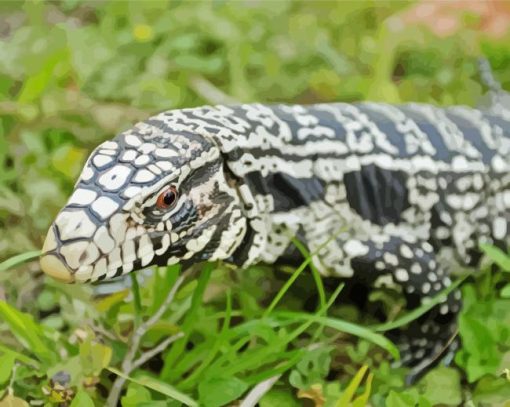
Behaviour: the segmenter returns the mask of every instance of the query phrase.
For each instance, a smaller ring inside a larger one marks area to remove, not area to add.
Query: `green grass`
[[[370,294],[370,304],[382,307],[391,318],[383,323],[349,305],[342,283],[326,284],[309,261],[310,253],[297,239],[294,243],[304,257],[298,268],[256,266],[243,271],[224,264],[198,265],[182,284],[180,268],[159,269],[148,279],[133,275],[132,288],[97,298],[90,285],[64,285],[43,277],[36,262],[47,228],[67,198],[90,150],[131,124],[161,110],[226,102],[313,102],[369,100],[396,102],[415,101],[443,105],[480,103],[483,93],[476,70],[476,59],[481,53],[488,58],[504,88],[510,89],[510,36],[496,38],[479,26],[479,17],[459,9],[454,14],[462,23],[456,32],[440,38],[424,24],[406,24],[403,13],[413,12],[414,2],[242,2],[93,2],[70,0],[47,2],[37,1],[0,2],[0,398],[0,404],[35,402],[43,405],[104,406],[115,382],[122,375],[121,405],[125,407],[196,405],[217,406],[260,397],[260,407],[313,405],[322,406],[430,406],[434,405],[503,406],[510,400],[510,383],[504,370],[510,368],[510,256],[492,247],[482,247],[498,270],[485,266],[456,281],[462,285],[464,304],[458,326],[463,345],[451,367],[437,367],[411,388],[404,385],[405,369],[390,367],[397,348],[382,335],[389,329],[409,323],[427,310],[433,302],[406,313],[401,298],[381,289]],[[178,287],[162,317],[153,319],[173,288]],[[139,358],[162,344],[167,346],[145,364]],[[135,343],[129,375],[122,372]],[[147,327],[146,332],[137,339],[137,329]]]

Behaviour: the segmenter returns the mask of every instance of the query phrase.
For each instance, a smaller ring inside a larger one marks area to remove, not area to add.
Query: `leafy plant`
[[[102,406],[106,405],[139,406],[219,405],[302,406],[304,400],[317,406],[363,406],[502,405],[510,399],[510,384],[505,374],[510,368],[510,258],[505,250],[485,245],[481,247],[494,267],[485,266],[457,280],[449,289],[462,284],[464,303],[458,331],[463,344],[451,367],[436,367],[414,387],[404,386],[405,369],[391,367],[399,351],[382,333],[416,319],[434,305],[434,300],[408,313],[401,313],[393,298],[380,292],[370,298],[373,303],[383,299],[393,318],[383,323],[348,306],[340,282],[332,287],[324,283],[310,261],[311,254],[298,240],[293,241],[305,260],[295,269],[258,266],[242,271],[222,264],[200,265],[183,276],[176,266],[135,274],[129,282],[117,283],[114,292],[104,294],[107,286],[66,286],[42,277],[36,262],[48,226],[68,196],[89,152],[105,139],[156,112],[167,109],[219,103],[252,102],[312,102],[370,100],[477,105],[483,94],[475,62],[480,52],[487,56],[504,88],[510,87],[510,43],[508,34],[493,32],[491,22],[509,20],[502,2],[479,18],[461,1],[453,8],[437,3],[428,18],[418,18],[421,2],[166,2],[93,2],[80,0],[0,2],[0,260],[0,401],[0,405],[41,405]],[[448,34],[437,31],[436,18],[452,17],[455,30]]]

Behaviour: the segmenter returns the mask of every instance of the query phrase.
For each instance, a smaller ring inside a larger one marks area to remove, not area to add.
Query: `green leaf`
[[[38,73],[31,76],[25,81],[18,97],[18,101],[21,103],[30,103],[36,101],[41,95],[50,82],[54,79],[53,75],[56,65],[67,57],[67,53],[64,51],[60,51],[49,57],[41,67]]]
[[[473,393],[473,399],[476,406],[506,406],[505,404],[510,398],[510,384],[507,379],[501,378],[496,378],[487,376],[480,379],[477,384]]]
[[[152,400],[150,391],[146,388],[138,384],[134,383],[130,383],[127,389],[126,395],[122,397],[121,401],[122,407],[138,407],[142,403],[147,402],[151,402]]]
[[[160,393],[174,400],[176,400],[188,406],[193,407],[198,407],[198,403],[191,398],[187,395],[174,388],[174,387],[156,378],[145,375],[140,375],[135,378],[126,375],[117,369],[109,366],[108,370],[117,375],[123,378],[132,382],[148,388]]]
[[[14,355],[9,353],[5,353],[0,356],[0,387],[8,381],[10,377],[14,364],[16,359]]]
[[[65,144],[59,147],[52,153],[51,162],[54,168],[67,178],[73,180],[79,175],[82,169],[84,161],[86,160],[86,152],[85,150],[74,146],[70,144]]]
[[[353,400],[352,407],[364,407],[368,405],[368,401],[370,397],[372,389],[372,383],[374,375],[370,372],[369,374],[366,381],[366,386],[364,392],[359,396],[355,399]]]
[[[434,405],[425,398],[419,395],[415,388],[411,390],[397,393],[392,389],[386,399],[385,407],[431,407]]]
[[[260,407],[299,407],[303,405],[298,401],[293,396],[290,390],[286,391],[277,389],[272,389],[262,397],[259,402]]]
[[[504,272],[510,272],[510,256],[502,251],[502,250],[492,245],[486,244],[480,244],[480,248],[487,256],[491,260],[501,268]]]
[[[80,345],[80,359],[85,372],[92,375],[97,376],[99,375],[101,371],[109,365],[112,355],[112,350],[111,348],[96,341],[93,338],[89,337]]]
[[[39,257],[42,251],[38,250],[36,251],[32,251],[23,253],[12,257],[0,263],[0,272],[6,271],[23,263],[34,259]]]
[[[28,403],[22,399],[11,394],[9,394],[3,398],[0,402],[0,406],[3,407],[29,407]]]
[[[385,407],[406,407],[415,406],[415,397],[408,394],[402,393],[396,393],[395,391],[391,390],[386,400]]]
[[[13,355],[18,361],[26,364],[37,369],[40,369],[39,362],[34,359],[31,358],[5,346],[0,343],[0,350],[1,352]]]
[[[41,362],[50,363],[55,360],[55,353],[46,343],[41,326],[37,325],[34,321],[32,316],[28,314],[19,311],[4,301],[0,301],[0,315],[8,324],[12,332],[20,342],[24,345],[26,349],[33,353]]]
[[[439,404],[446,405],[452,405],[457,406],[462,404],[462,394],[460,384],[460,374],[456,369],[440,366],[427,374],[420,383],[420,387],[423,387],[423,396],[427,398],[433,405]]]
[[[354,396],[356,391],[360,385],[363,378],[369,366],[363,365],[358,371],[349,383],[347,387],[342,393],[342,396],[338,400],[335,407],[341,407],[349,405]]]
[[[93,400],[90,396],[85,390],[81,389],[80,389],[75,396],[72,401],[70,407],[95,407]]]
[[[320,347],[306,352],[296,366],[294,370],[290,373],[289,380],[290,384],[296,388],[304,390],[310,388],[313,384],[322,382],[328,373],[330,368],[331,360],[330,353],[333,348],[326,346],[324,347]]]
[[[198,387],[199,399],[202,405],[210,407],[218,407],[226,405],[232,401],[236,400],[241,397],[248,387],[247,383],[235,377],[216,377],[207,379],[200,383]]]
[[[501,289],[500,294],[502,298],[510,298],[510,284],[507,284]]]

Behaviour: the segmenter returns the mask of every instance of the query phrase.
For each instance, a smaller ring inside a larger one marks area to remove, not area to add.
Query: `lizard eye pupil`
[[[178,195],[176,188],[173,186],[171,186],[160,194],[157,199],[156,206],[160,209],[166,209],[174,205],[177,199]]]

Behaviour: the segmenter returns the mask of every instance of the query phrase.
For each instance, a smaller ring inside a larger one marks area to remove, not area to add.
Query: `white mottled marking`
[[[96,154],[93,158],[92,161],[95,166],[99,168],[101,168],[109,164],[113,161],[113,158],[109,156],[100,154]]]
[[[344,248],[345,252],[351,257],[356,257],[366,255],[369,251],[369,247],[365,245],[363,245],[360,241],[356,240],[349,240],[349,241],[345,243]]]
[[[139,151],[140,151],[144,154],[148,154],[155,150],[156,148],[157,147],[153,144],[151,143],[144,143],[140,146]]]
[[[496,172],[503,172],[508,171],[508,165],[503,158],[499,155],[495,155],[492,159],[491,163],[493,168]]]
[[[122,246],[122,259],[124,264],[133,262],[136,260],[136,256],[135,245],[133,240],[125,240]]]
[[[507,222],[505,218],[501,217],[497,217],[493,220],[493,224],[492,226],[493,230],[493,234],[496,239],[500,239],[500,240],[505,238],[507,234]]]
[[[176,157],[178,156],[178,152],[172,149],[163,149],[159,148],[155,150],[155,154],[159,157],[164,158]]]
[[[116,156],[117,154],[117,152],[112,150],[105,149],[101,149],[97,151],[99,152],[97,153],[109,156]]]
[[[88,205],[89,204],[94,201],[97,195],[96,191],[86,189],[78,188],[73,193],[68,202],[68,204]]]
[[[131,198],[137,195],[142,189],[141,187],[133,186],[129,186],[129,187],[125,189],[122,193],[123,196],[127,198]]]
[[[113,150],[117,149],[118,146],[116,142],[112,141],[106,141],[100,145],[101,148]]]
[[[398,268],[395,272],[395,277],[400,281],[407,281],[409,280],[409,276],[406,270],[402,268]]]
[[[99,177],[98,181],[105,189],[114,191],[119,189],[125,184],[127,179],[131,172],[131,170],[129,167],[122,165],[116,165],[105,173]]]
[[[103,220],[106,219],[114,213],[118,209],[119,205],[115,201],[110,198],[105,196],[100,196],[97,200],[93,202],[91,206],[92,210],[100,216]]]
[[[116,247],[108,256],[109,268],[111,271],[113,276],[115,273],[117,268],[121,267],[122,263],[121,255],[121,251],[120,247]]]
[[[159,249],[155,250],[156,255],[160,256],[164,254],[166,252],[170,245],[170,237],[168,234],[164,234],[161,241],[161,246]]]
[[[124,263],[122,267],[122,273],[125,274],[126,274],[132,271],[134,266],[133,263]]]
[[[406,258],[413,258],[413,253],[411,249],[407,245],[403,244],[400,248],[401,255]]]
[[[147,164],[150,162],[150,158],[149,156],[144,154],[145,155],[141,155],[135,159],[134,164],[138,166],[142,166]]]
[[[91,281],[95,281],[100,277],[107,272],[107,265],[106,260],[104,257],[100,259],[99,260],[94,267],[94,270],[90,278]]]
[[[146,168],[152,172],[157,175],[161,174],[162,171],[161,170],[159,167],[153,164],[151,164]]]
[[[152,181],[155,177],[155,175],[151,172],[147,170],[143,169],[137,172],[134,178],[134,182],[144,183]]]
[[[138,257],[141,258],[150,253],[153,252],[153,246],[148,234],[144,233],[146,234],[142,234],[139,240],[138,245],[139,246],[138,251]]]
[[[440,311],[439,309],[440,313],[440,314],[444,315],[448,313],[449,312],[449,308],[447,304],[443,304],[442,306],[441,304]]]
[[[154,253],[155,252],[151,251],[145,255],[141,258],[141,265],[142,267],[146,267],[151,262],[154,257]]]
[[[428,276],[429,281],[433,282],[437,281],[437,277],[436,273],[432,272],[429,272],[427,276]]]
[[[410,271],[415,274],[420,274],[422,272],[422,268],[421,268],[420,264],[415,262],[411,266]]]
[[[398,264],[398,258],[394,254],[387,252],[386,251],[383,255],[383,257],[387,264],[394,265],[392,266],[397,266]]]
[[[111,217],[110,222],[110,229],[111,235],[115,241],[119,244],[124,240],[125,235],[127,227],[126,219],[126,215],[121,214],[117,213]]]
[[[174,166],[168,161],[160,161],[156,162],[156,165],[164,171],[170,171],[174,169]]]
[[[96,226],[89,218],[87,214],[84,211],[81,210],[77,211],[65,211],[61,212],[56,221],[61,240],[66,240],[74,238],[90,238],[96,230]]]
[[[74,275],[75,280],[79,282],[84,282],[88,280],[90,278],[93,271],[93,267],[94,266],[91,265],[87,266],[80,266],[79,268]]]
[[[94,171],[91,169],[89,165],[87,165],[82,172],[80,178],[85,181],[86,181],[90,180],[93,176],[94,175]]]
[[[100,254],[96,244],[95,244],[91,242],[88,245],[85,252],[86,253],[85,258],[83,261],[84,266],[85,265],[89,265],[96,261]]]
[[[133,161],[137,156],[137,152],[134,150],[126,150],[121,157],[121,160],[126,161]]]
[[[124,139],[126,143],[127,144],[134,147],[138,147],[142,144],[139,138],[135,136],[131,135],[127,135]]]
[[[80,241],[68,244],[64,244],[60,249],[60,253],[62,254],[65,259],[68,266],[73,269],[77,269],[80,265],[80,258],[83,253],[88,247],[89,243],[85,241]]]
[[[106,254],[112,251],[115,245],[115,243],[111,237],[109,236],[107,228],[105,226],[101,226],[97,231],[94,236],[94,241],[101,251],[102,252]]]

